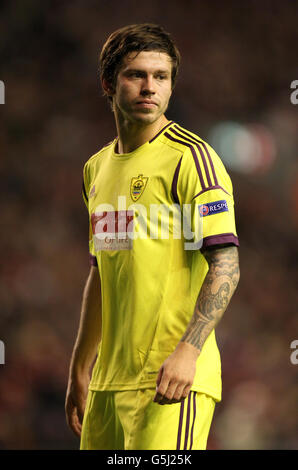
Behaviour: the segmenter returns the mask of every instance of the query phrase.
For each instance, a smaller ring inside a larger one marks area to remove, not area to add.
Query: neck
[[[122,119],[115,113],[115,117],[117,130],[119,138],[118,143],[118,147],[117,151],[119,154],[128,153],[133,151],[145,143],[150,140],[169,122],[165,115],[160,116],[155,122],[151,123],[144,123],[127,121]]]

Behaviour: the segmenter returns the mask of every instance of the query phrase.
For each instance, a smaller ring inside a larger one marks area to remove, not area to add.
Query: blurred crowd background
[[[241,281],[217,332],[217,339],[221,351],[223,376],[223,400],[216,408],[207,449],[298,449],[297,407],[298,389],[298,365],[291,362],[291,342],[298,338],[297,321],[297,258],[298,194],[297,152],[298,138],[298,106],[291,102],[291,82],[298,79],[297,56],[297,31],[298,1],[183,1],[173,0],[141,2],[135,0],[109,1],[23,0],[0,2],[0,79],[5,83],[5,104],[0,106],[0,161],[1,183],[0,216],[0,339],[5,343],[5,364],[0,366],[0,449],[78,449],[78,440],[67,427],[63,410],[70,357],[78,326],[83,288],[89,270],[88,247],[88,215],[81,196],[82,170],[85,161],[116,135],[113,117],[98,81],[98,54],[110,32],[127,24],[149,22],[161,24],[172,33],[182,54],[181,71],[167,116],[196,133],[213,145],[224,160],[233,182],[240,250]]]

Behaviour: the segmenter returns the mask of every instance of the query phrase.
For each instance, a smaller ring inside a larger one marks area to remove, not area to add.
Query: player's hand
[[[86,402],[88,391],[88,386],[90,378],[88,374],[85,375],[87,376],[83,376],[78,379],[69,379],[68,386],[66,394],[65,406],[66,418],[67,423],[71,430],[79,437],[81,436],[81,431]]]
[[[175,350],[163,363],[159,371],[157,379],[156,393],[153,401],[163,405],[181,402],[188,396],[193,382],[196,370],[196,361],[200,351],[196,348],[188,343],[180,342]]]

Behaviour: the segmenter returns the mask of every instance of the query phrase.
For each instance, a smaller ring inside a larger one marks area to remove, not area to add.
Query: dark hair
[[[172,61],[172,72],[171,76],[172,84],[172,88],[174,88],[180,63],[180,53],[170,34],[164,30],[161,26],[155,24],[146,23],[142,24],[137,24],[126,26],[117,30],[111,34],[103,46],[100,56],[99,72],[101,81],[105,79],[114,89],[117,81],[117,75],[122,65],[124,57],[130,52],[153,51],[157,51],[167,53],[170,57]],[[112,102],[112,99],[109,95],[108,97]]]

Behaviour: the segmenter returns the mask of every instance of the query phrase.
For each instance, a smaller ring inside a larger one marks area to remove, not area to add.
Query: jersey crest
[[[148,177],[144,177],[143,174],[139,174],[138,177],[133,177],[131,181],[130,192],[131,197],[134,202],[138,200],[143,193],[145,189],[148,179]]]

